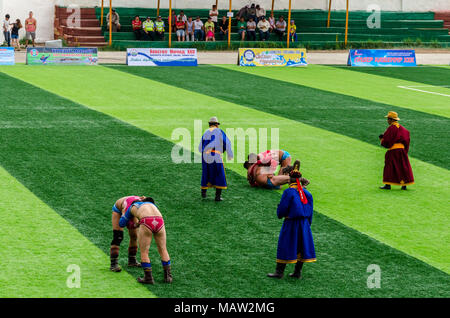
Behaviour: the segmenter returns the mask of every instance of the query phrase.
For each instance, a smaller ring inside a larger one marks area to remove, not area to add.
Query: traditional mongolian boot
[[[163,266],[164,272],[164,282],[167,283],[172,283],[173,279],[171,272],[171,265],[165,265],[167,266]]]
[[[201,192],[201,194],[202,198],[206,198],[207,190],[206,189],[202,189]]]
[[[152,274],[152,270],[151,263],[142,263],[141,265],[144,271],[144,278],[137,278],[137,281],[142,284],[154,284],[154,279]]]
[[[386,184],[382,187],[379,188],[385,190],[390,190],[391,189],[391,185],[387,184]]]
[[[111,263],[110,270],[114,272],[119,272],[122,270],[119,264],[118,265],[119,250],[121,250],[117,247],[111,247],[110,250],[110,259]]]
[[[216,201],[223,201],[222,196],[221,198],[222,189],[220,189],[216,188],[215,202]]]
[[[296,265],[295,266],[294,273],[293,273],[289,275],[290,277],[300,279],[301,277],[301,273],[303,265],[303,262],[297,261]]]
[[[280,279],[283,277],[284,273],[284,272],[286,265],[285,263],[277,263],[276,268],[276,269],[275,273],[271,273],[267,274],[268,277]]]
[[[128,266],[131,267],[141,267],[141,264],[137,261],[136,256],[138,247],[129,247],[128,250]]]

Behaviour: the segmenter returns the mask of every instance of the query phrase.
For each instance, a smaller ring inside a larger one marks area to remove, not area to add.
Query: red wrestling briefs
[[[152,216],[150,217],[145,217],[140,220],[139,223],[147,227],[150,231],[154,233],[158,233],[162,228],[164,225],[164,221],[162,217],[158,216]]]

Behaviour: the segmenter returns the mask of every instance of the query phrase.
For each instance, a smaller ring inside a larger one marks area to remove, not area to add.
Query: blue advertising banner
[[[416,61],[415,50],[389,50],[375,49],[371,50],[367,49],[361,49],[359,50],[350,50],[348,60],[348,66],[360,66],[383,67],[412,67],[417,66]]]
[[[180,49],[176,48],[172,49],[168,48],[131,48],[127,50],[127,65],[132,66],[197,66],[198,62],[197,53],[197,49]]]
[[[98,48],[49,48],[41,47],[39,48],[27,48],[26,64],[29,65],[98,65]]]
[[[0,47],[0,65],[15,65],[15,53],[14,48],[10,47]]]

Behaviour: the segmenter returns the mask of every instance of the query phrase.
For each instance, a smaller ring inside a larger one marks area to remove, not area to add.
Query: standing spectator
[[[264,15],[259,22],[257,26],[258,26],[260,36],[260,40],[263,41],[265,41],[269,39],[269,34],[270,24],[266,19]]]
[[[183,22],[186,23],[188,20],[187,16],[185,15],[183,10],[181,10],[179,15],[177,17],[177,22],[181,16]]]
[[[132,26],[133,32],[135,36],[136,40],[140,41],[142,38],[143,33],[142,28],[142,21],[141,21],[139,16],[137,14],[132,22]]]
[[[297,36],[296,32],[297,28],[295,24],[295,21],[293,20],[291,20],[290,27],[290,41],[292,42],[296,42],[297,40]]]
[[[274,32],[276,26],[275,24],[275,20],[274,15],[272,12],[268,20],[270,25],[270,32]]]
[[[19,35],[19,31],[22,27],[22,25],[20,19],[17,19],[15,23],[13,23],[13,26],[11,30],[12,46],[17,48],[18,51],[20,51]]]
[[[279,20],[276,23],[275,33],[277,34],[279,41],[282,41],[286,31],[286,25],[287,27],[286,21],[285,21],[283,16],[280,16]]]
[[[176,32],[178,40],[179,41],[185,41],[185,31],[186,27],[185,23],[182,18],[183,17],[179,17],[177,22],[176,25]]]
[[[156,21],[154,22],[155,26],[155,33],[156,37],[160,40],[164,40],[164,36],[165,28],[164,21],[162,21],[162,17],[160,16],[158,16]]]
[[[28,45],[30,39],[32,42],[33,47],[35,47],[35,40],[36,36],[37,22],[35,18],[33,17],[33,13],[31,10],[29,13],[29,17],[25,20],[26,40],[25,48],[26,47],[27,49]]]
[[[194,22],[194,36],[196,41],[202,41],[204,37],[204,25],[199,16],[198,15],[196,19]]]
[[[5,42],[9,48],[11,46],[11,42],[10,25],[10,15],[8,14],[5,15],[5,19],[3,22],[3,31]]]
[[[238,32],[241,37],[241,41],[244,41],[245,39],[247,27],[247,23],[245,21],[244,17],[241,17],[240,20],[237,25],[238,28]]]
[[[214,33],[212,27],[213,26],[209,26],[206,33],[206,37],[205,41],[215,41],[215,38]]]
[[[246,20],[248,16],[248,14],[249,6],[247,5],[241,8],[236,16],[236,18],[239,22],[241,19],[241,18],[245,18],[243,19]]]
[[[205,33],[209,28],[210,27],[211,27],[213,32],[215,33],[215,25],[212,21],[212,18],[210,17],[209,16],[207,21],[204,25]]]
[[[172,32],[174,33],[176,32],[176,28],[177,16],[176,12],[173,9],[171,19],[171,24]],[[169,23],[170,19],[168,16],[168,21]]]
[[[119,15],[114,8],[113,10],[112,8],[112,20],[111,18],[112,26],[112,32],[118,32],[120,29],[120,19]],[[108,11],[106,18],[108,30],[109,30],[110,16]]]
[[[186,41],[194,41],[194,22],[192,18],[193,17],[189,17],[187,22],[186,23]]]
[[[154,30],[155,26],[153,20],[152,22],[151,17],[147,17],[147,18],[143,23],[143,29],[145,37],[148,40],[154,41]]]
[[[248,40],[252,41],[256,41],[256,28],[257,24],[256,23],[253,19],[254,18],[250,17],[249,21],[247,24],[247,32]]]
[[[255,20],[256,24],[262,17],[266,15],[266,12],[264,8],[260,7],[259,3],[257,6],[256,4],[256,22]]]
[[[228,20],[226,16],[223,16],[221,22],[220,20],[219,24],[220,40],[224,40],[224,39],[228,34],[228,28],[229,24]]]
[[[255,4],[251,4],[250,8],[248,10],[248,19],[253,18],[255,21],[256,17],[256,9]]]
[[[209,16],[214,24],[214,30],[218,29],[217,28],[218,18],[219,12],[216,5],[213,5],[212,8],[213,9],[209,11]]]

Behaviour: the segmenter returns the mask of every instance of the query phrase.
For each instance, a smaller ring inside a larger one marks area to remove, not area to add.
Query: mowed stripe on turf
[[[2,264],[0,274],[0,298],[23,297],[56,297],[60,298],[89,297],[155,297],[152,293],[134,282],[133,277],[126,272],[118,273],[111,273],[106,266],[110,258],[79,232],[68,222],[44,203],[0,166],[0,207],[2,214],[0,259]],[[75,283],[74,269],[70,265],[78,266],[80,272],[79,289]],[[2,133],[7,129],[11,129],[12,122],[17,123],[13,120],[6,123],[2,118],[0,129]]]
[[[274,269],[277,236],[281,223],[274,215],[279,196],[277,192],[254,189],[244,185],[246,179],[231,171],[227,172],[230,188],[226,193],[227,202],[219,205],[212,200],[201,201],[199,195],[200,165],[171,163],[170,156],[173,144],[159,137],[5,75],[0,75],[0,92],[9,98],[9,107],[5,104],[0,110],[4,130],[0,137],[0,161],[11,173],[100,248],[107,253],[111,237],[110,222],[111,204],[117,197],[126,193],[145,193],[154,196],[165,217],[168,234],[168,247],[172,257],[175,283],[169,286],[161,283],[161,270],[154,246],[151,251],[157,285],[148,287],[157,295],[165,297],[398,297],[446,297],[450,294],[447,287],[450,282],[449,275],[355,231],[320,214],[315,215],[313,225],[319,262],[306,267],[301,283],[288,279],[277,281],[266,278],[264,274]],[[366,287],[368,264],[379,264],[382,269],[382,288],[374,290]],[[19,90],[23,92],[20,96],[12,93]],[[142,271],[131,271],[134,277]],[[106,284],[108,280],[100,279],[99,283]],[[102,268],[107,267],[107,261],[102,262]],[[17,288],[26,288],[25,282]]]
[[[316,195],[316,207],[320,212],[449,273],[448,194],[449,171],[412,158],[416,179],[420,180],[409,192],[383,191],[375,189],[381,180],[384,150],[353,139],[276,116],[180,89],[157,82],[105,68],[70,68],[66,74],[61,68],[31,69],[17,67],[6,71],[29,82],[103,112],[170,140],[173,129],[181,126],[189,129],[193,120],[207,118],[218,113],[222,122],[234,127],[280,127],[280,139],[283,147],[302,160],[304,174],[314,180],[311,188]],[[245,171],[240,164],[229,164],[229,168],[243,175]],[[197,146],[197,141],[193,141],[193,146]],[[146,89],[137,90],[138,86]]]

